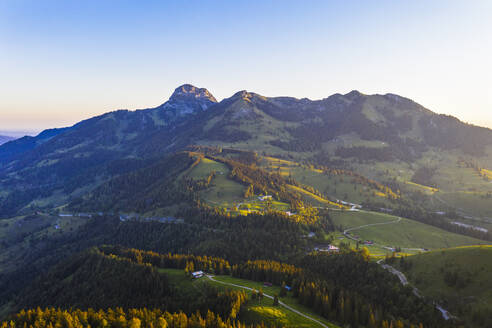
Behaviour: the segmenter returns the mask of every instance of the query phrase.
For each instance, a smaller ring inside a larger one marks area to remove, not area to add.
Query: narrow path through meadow
[[[358,241],[358,239],[350,235],[349,232],[352,231],[362,229],[367,227],[383,225],[394,224],[401,222],[402,218],[398,216],[398,219],[393,221],[377,223],[363,225],[347,229],[343,231],[344,236],[355,241]],[[407,248],[401,247],[401,249],[417,251],[425,251],[425,249],[421,248]],[[386,245],[381,245],[377,243],[374,243],[374,245],[378,245],[382,247],[383,248],[391,250],[394,248]]]
[[[348,234],[349,231],[358,230],[366,227],[382,225],[392,224],[400,222],[403,219],[400,217],[398,217],[398,219],[394,221],[378,223],[368,224],[355,227],[344,230],[343,234],[348,238],[350,239],[357,240],[357,239],[353,237]]]
[[[303,317],[316,323],[325,328],[330,328],[330,327],[319,321],[299,311],[284,303],[280,301],[279,300],[279,305],[280,305],[293,312]],[[236,284],[228,283],[216,280],[213,276],[209,275],[206,275],[207,278],[214,282],[222,284],[236,287],[252,291],[254,289],[252,288]],[[273,300],[274,297],[263,293],[264,296],[268,298]]]

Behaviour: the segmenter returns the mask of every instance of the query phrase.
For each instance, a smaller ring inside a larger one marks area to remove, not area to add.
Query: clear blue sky
[[[492,127],[492,1],[245,1],[44,1],[2,0],[0,6],[0,129],[40,129],[70,125],[82,119],[119,108],[131,109],[152,107],[165,102],[177,85],[189,83],[208,88],[219,100],[243,89],[269,96],[286,95],[319,99],[337,92],[343,93],[356,89],[367,94],[392,92],[411,98],[436,112],[452,114],[468,122]]]

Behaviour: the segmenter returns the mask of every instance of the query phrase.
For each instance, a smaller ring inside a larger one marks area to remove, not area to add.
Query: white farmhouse
[[[202,271],[197,271],[192,273],[192,277],[196,279],[199,278],[203,277],[204,276],[204,272]]]

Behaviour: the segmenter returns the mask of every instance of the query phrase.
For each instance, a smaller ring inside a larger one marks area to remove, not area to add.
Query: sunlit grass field
[[[420,248],[431,249],[453,247],[465,245],[472,245],[485,244],[486,242],[466,236],[453,233],[428,225],[415,221],[402,218],[398,223],[398,217],[387,214],[362,211],[357,212],[343,211],[330,211],[330,216],[336,225],[340,225],[345,229],[356,227],[369,224],[382,223],[389,223],[387,224],[366,227],[349,232],[354,236],[358,235],[361,241],[370,240],[380,245],[393,247],[416,248]]]
[[[461,318],[469,319],[477,308],[485,309],[490,314],[492,310],[492,246],[461,247],[431,252],[406,258],[411,265],[402,269],[411,281],[424,295],[440,302],[453,314]],[[452,279],[446,283],[446,274],[454,272],[465,282],[454,284]]]
[[[487,217],[492,218],[492,198],[487,197],[487,194],[482,192],[472,192],[448,192],[438,193],[437,195],[446,205],[451,206],[458,211],[462,211],[466,215],[482,217]]]
[[[255,300],[249,300],[240,313],[240,320],[249,324],[265,322],[265,324],[277,326],[315,328],[322,326],[289,310],[281,306],[273,306],[273,300],[265,297],[261,301]],[[244,291],[247,295],[251,295],[251,291],[238,287],[231,286],[212,281],[205,277],[194,280],[186,276],[183,270],[175,269],[159,269],[158,271],[166,274],[169,278],[171,283],[177,287],[190,295],[199,293],[199,284],[210,284],[222,289],[232,289]],[[262,282],[258,282],[221,275],[222,276],[214,276],[215,280],[222,282],[245,286],[259,291],[260,289],[266,294],[272,296],[280,294],[280,286],[265,287]],[[337,326],[327,321],[323,318],[314,313],[309,309],[301,305],[289,294],[285,297],[278,298],[280,301],[313,318],[322,322],[330,328],[337,328]]]

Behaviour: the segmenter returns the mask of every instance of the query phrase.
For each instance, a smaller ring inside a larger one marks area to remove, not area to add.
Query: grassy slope
[[[207,177],[212,171],[217,172],[212,182],[212,186],[206,190],[202,191],[200,196],[205,200],[215,205],[219,204],[223,205],[239,201],[243,198],[245,187],[241,184],[227,178],[227,177],[230,172],[229,168],[224,164],[205,158],[187,174],[191,177],[199,179]]]
[[[466,245],[472,245],[483,244],[484,242],[473,238],[445,231],[441,229],[411,220],[403,219],[400,222],[363,228],[359,230],[355,230],[351,232],[354,235],[359,235],[361,240],[372,240],[377,243],[386,246],[397,246],[409,248],[428,248],[428,249],[452,247]],[[358,212],[340,211],[334,211],[329,213],[335,224],[340,225],[345,229],[368,224],[397,221],[398,217],[386,214],[362,211]]]
[[[288,187],[300,194],[303,199],[309,203],[316,206],[325,206],[335,208],[340,208],[344,207],[344,206],[331,201],[321,197],[308,191],[296,186],[292,185],[288,185]]]
[[[258,323],[263,322],[273,325],[280,325],[290,327],[313,327],[317,328],[321,326],[311,321],[280,306],[273,306],[273,300],[264,298],[261,302],[250,300],[240,314],[240,320],[249,323]],[[228,286],[214,282],[205,277],[192,281],[185,275],[183,270],[173,269],[159,269],[159,271],[167,274],[171,282],[177,287],[190,295],[198,291],[195,285],[203,283],[211,284],[222,289],[231,289],[244,290],[249,296],[251,292],[238,287]],[[271,295],[277,294],[281,291],[279,286],[263,287],[263,283],[240,279],[229,276],[216,276],[213,278],[219,281],[250,287],[258,290],[261,288],[266,294]],[[314,313],[309,309],[299,304],[296,299],[289,295],[279,300],[303,313],[316,319],[324,323],[330,327],[336,328],[337,327]]]
[[[352,133],[341,135],[336,138],[336,139],[328,141],[323,143],[323,150],[334,154],[337,148],[345,146],[348,147],[360,147],[379,148],[386,147],[388,143],[375,140],[364,140],[360,138],[357,134],[352,132]]]
[[[456,208],[460,208],[471,215],[485,216],[492,217],[492,208],[486,203],[491,200],[483,197],[487,192],[492,192],[492,183],[479,175],[478,172],[459,163],[459,158],[470,158],[457,151],[445,151],[429,150],[419,159],[412,163],[407,163],[398,161],[370,163],[353,163],[355,171],[378,181],[382,181],[394,177],[401,185],[402,193],[418,191],[427,195],[431,196],[438,191],[438,196],[450,201]],[[423,166],[437,169],[429,184],[437,186],[438,190],[411,182],[412,177],[416,169]],[[492,156],[490,156],[478,159],[483,168],[490,169],[492,165]],[[433,202],[436,210],[448,210],[444,204],[437,202]],[[430,206],[433,204],[429,203],[426,205]]]
[[[295,180],[305,185],[311,186],[321,192],[333,198],[339,199],[356,203],[360,203],[367,200],[386,203],[388,201],[385,195],[376,190],[363,185],[352,183],[353,178],[345,175],[335,176],[331,176],[324,173],[320,170],[313,168],[304,167],[297,163],[292,161],[281,160],[276,158],[266,156],[262,158],[260,165],[271,172],[278,172],[282,175],[287,176],[291,175]]]
[[[448,205],[453,207],[457,211],[465,213],[466,215],[484,217],[492,218],[492,198],[488,198],[485,193],[479,192],[445,192],[436,194],[440,200],[444,201],[443,205],[445,206]]]
[[[215,178],[213,179],[211,187],[201,192],[201,197],[206,201],[214,205],[219,205],[223,207],[232,208],[236,205],[242,204],[251,210],[261,210],[265,206],[254,197],[248,199],[244,199],[244,195],[245,187],[239,183],[230,179],[227,177],[230,172],[229,168],[225,165],[219,162],[204,158],[199,164],[187,173],[188,176],[199,179],[207,177],[212,171],[216,172]],[[293,186],[289,186],[304,197],[309,202],[315,205],[340,207],[338,205],[300,188]],[[289,205],[281,202],[274,201],[272,204],[273,207],[279,210],[285,211],[289,209]]]
[[[491,199],[486,197],[487,192],[492,192],[492,183],[480,176],[478,172],[472,168],[468,168],[462,165],[457,162],[458,156],[454,154],[443,155],[444,160],[438,161],[439,169],[433,179],[440,188],[441,191],[436,195],[441,199],[454,208],[467,214],[477,216],[483,216],[492,218],[492,214]]]
[[[453,247],[458,246],[483,244],[483,241],[449,232],[411,220],[402,219],[401,222],[380,226],[368,227],[352,232],[353,235],[359,235],[362,240],[372,240],[379,245],[370,247],[371,253],[377,256],[390,252],[380,246],[387,246],[409,248],[424,248],[429,249]],[[234,205],[243,204],[240,208],[244,211],[251,210],[262,210],[262,204],[255,197],[247,200],[243,199],[244,186],[227,178],[229,170],[224,164],[209,159],[205,159],[187,174],[192,177],[201,178],[208,176],[213,170],[217,173],[210,188],[202,192],[202,197],[214,205],[219,205],[235,211]],[[338,212],[333,211],[331,215],[336,225],[341,225],[344,229],[366,224],[396,221],[396,217],[380,213],[360,212]],[[304,168],[294,162],[268,157],[262,157],[262,166],[267,166],[272,171],[276,170],[285,175],[298,171],[311,174],[313,181],[324,181],[328,186],[330,184],[329,177],[314,169]],[[322,206],[333,206],[330,202],[303,190],[297,190],[305,199],[314,204]],[[274,204],[275,207],[281,210],[288,210],[288,204]],[[347,180],[347,189],[354,189]],[[418,250],[403,250],[408,253],[414,253]],[[342,185],[339,181],[338,186]]]
[[[244,198],[245,186],[235,181],[228,178],[230,170],[225,164],[205,158],[197,165],[186,174],[191,177],[198,179],[206,178],[212,171],[216,172],[215,178],[212,180],[211,187],[201,191],[200,196],[207,202],[214,206],[224,207],[237,214],[247,214],[248,211],[261,211],[265,209],[266,203],[259,201],[257,197]],[[272,207],[282,211],[287,211],[290,207],[288,204],[277,201],[272,201]],[[238,207],[240,211],[236,211]]]
[[[297,123],[280,121],[270,116],[253,105],[246,101],[238,100],[227,110],[232,113],[234,123],[229,129],[233,131],[239,130],[247,132],[253,137],[245,141],[231,142],[212,140],[205,140],[201,142],[203,144],[228,148],[234,148],[254,151],[271,154],[278,154],[285,155],[290,154],[295,156],[300,159],[313,154],[308,152],[299,153],[286,151],[278,147],[271,145],[270,141],[281,139],[287,141],[292,139],[289,133],[284,130],[288,127],[294,127],[298,125]],[[215,118],[210,122],[205,125],[204,129],[207,130],[212,127],[215,123],[225,120],[230,120],[231,118],[226,118],[222,115]],[[257,116],[254,120],[248,119],[247,114],[249,111]],[[245,118],[240,114],[245,113]]]
[[[469,318],[471,312],[475,309],[486,307],[491,314],[492,308],[492,279],[490,279],[492,272],[492,246],[481,246],[476,247],[463,247],[439,251],[435,251],[406,258],[412,265],[410,269],[404,270],[412,283],[416,285],[423,294],[446,304],[451,312],[461,318]],[[465,287],[461,288],[454,286],[449,286],[445,283],[444,276],[444,271],[457,269],[461,272],[461,276],[470,275],[470,281]]]

